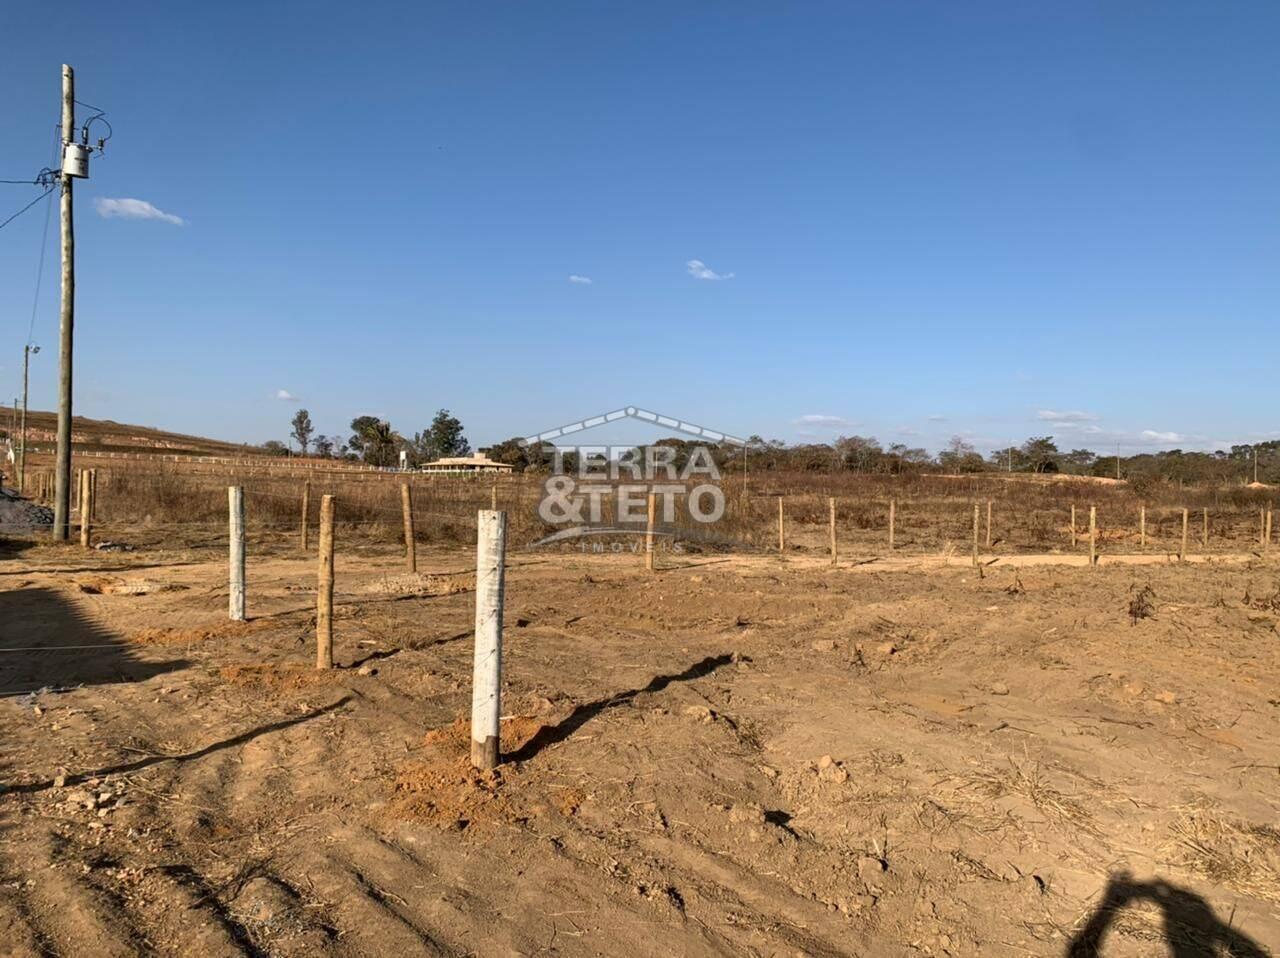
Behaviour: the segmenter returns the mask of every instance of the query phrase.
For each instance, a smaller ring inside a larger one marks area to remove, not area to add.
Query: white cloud
[[[936,415],[930,415],[926,417],[927,421],[932,422],[943,422],[947,421],[947,417],[942,415],[934,414]]]
[[[805,414],[793,420],[793,424],[801,426],[818,427],[825,429],[854,428],[861,424],[842,416],[823,414]]]
[[[285,389],[278,389],[274,396],[278,400],[286,402],[299,402],[301,398],[296,396]]]
[[[1094,414],[1082,411],[1069,411],[1039,410],[1036,414],[1038,420],[1060,423],[1079,423],[1097,421],[1100,417]]]
[[[711,269],[702,261],[697,259],[687,261],[687,272],[696,279],[709,281],[728,280],[734,278],[735,274],[731,272],[722,274],[716,272]]]
[[[175,225],[185,225],[185,221],[179,216],[162,211],[147,201],[131,198],[107,198],[99,197],[94,200],[95,209],[102,218],[118,218],[140,220],[157,220]]]
[[[1146,441],[1162,443],[1180,443],[1185,441],[1188,437],[1176,432],[1166,432],[1147,429],[1140,432],[1140,438]]]
[[[570,274],[568,277],[568,282],[581,285],[592,285],[593,280],[589,277],[576,274]]]

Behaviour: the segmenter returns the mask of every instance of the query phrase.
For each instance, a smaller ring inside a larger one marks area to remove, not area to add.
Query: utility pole
[[[23,494],[25,490],[25,469],[27,426],[28,392],[29,376],[29,359],[31,354],[39,352],[40,346],[27,343],[24,347],[23,378],[23,391],[19,432],[20,436],[18,467],[18,482],[17,487],[19,494]]]
[[[55,511],[53,537],[55,541],[65,542],[69,538],[71,475],[72,378],[74,311],[74,260],[73,177],[67,173],[68,147],[75,145],[74,86],[74,73],[70,65],[62,64],[62,95],[61,128],[62,151],[60,203],[61,263],[60,355],[59,394],[55,480]]]
[[[1116,479],[1120,480],[1121,476],[1120,467],[1120,459],[1121,449],[1120,444],[1117,444],[1116,465]]]

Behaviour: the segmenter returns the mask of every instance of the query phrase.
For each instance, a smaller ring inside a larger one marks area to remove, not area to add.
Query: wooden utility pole
[[[411,490],[409,483],[401,483],[401,490],[403,530],[405,542],[407,570],[411,573],[416,573],[416,549]]]
[[[830,541],[831,561],[833,566],[838,564],[836,521],[836,499],[833,497],[829,499],[829,523]]]
[[[72,399],[72,371],[75,285],[74,264],[73,179],[64,172],[60,177],[61,287],[59,397],[57,431],[55,511],[53,533],[53,540],[65,542],[69,537],[70,519]],[[63,152],[75,140],[74,71],[65,63],[62,67],[62,108],[61,125]]]
[[[323,495],[320,506],[317,604],[317,670],[327,670],[333,668],[333,632],[332,628],[334,577],[334,531],[335,501],[333,495]]]
[[[501,682],[506,526],[506,513],[494,511],[481,511],[478,515],[476,598],[474,633],[473,686],[471,728],[471,761],[473,766],[482,769],[494,769],[500,761]]]

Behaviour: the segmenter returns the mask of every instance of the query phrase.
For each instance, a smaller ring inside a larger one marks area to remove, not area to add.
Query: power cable
[[[34,200],[0,223],[0,229],[2,229],[23,213],[54,191],[55,187],[51,185],[47,190]]]

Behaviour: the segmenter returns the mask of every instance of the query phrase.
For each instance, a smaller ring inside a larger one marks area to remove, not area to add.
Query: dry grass
[[[1171,862],[1215,883],[1226,885],[1242,892],[1270,902],[1280,904],[1280,830],[1272,826],[1254,824],[1226,816],[1206,807],[1186,807],[1170,829],[1171,840],[1166,850]]]

